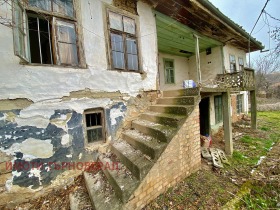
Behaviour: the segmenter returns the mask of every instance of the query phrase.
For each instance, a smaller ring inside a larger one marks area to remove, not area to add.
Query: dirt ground
[[[276,193],[280,194],[279,190],[277,191],[276,186],[280,190],[279,180],[278,180],[280,172],[279,168],[280,146],[279,135],[276,135],[274,141],[271,140],[271,135],[275,134],[275,130],[269,128],[272,122],[264,121],[260,123],[260,129],[256,131],[252,130],[248,127],[248,117],[233,125],[234,149],[235,151],[231,159],[229,158],[230,165],[226,165],[221,169],[216,168],[208,161],[202,158],[202,166],[201,170],[182,181],[157,198],[144,208],[144,210],[159,209],[220,209],[228,202],[235,197],[241,186],[249,180],[253,180],[256,186],[261,186],[267,183],[271,183],[275,188],[273,192],[267,191],[267,197],[272,196]],[[82,176],[78,176],[75,180],[74,184],[66,188],[55,190],[51,193],[38,199],[17,206],[15,209],[19,210],[36,209],[51,210],[62,209],[69,210],[69,194],[77,189],[86,190],[84,181]],[[259,204],[254,205],[252,200],[254,196],[258,198],[254,189],[252,191],[247,200],[241,202],[238,208],[243,209],[258,209]],[[213,142],[212,147],[224,149],[223,132],[222,128],[216,135],[212,136]],[[261,156],[265,156],[272,153],[265,162],[259,165],[257,163]],[[266,205],[280,205],[280,197],[276,197],[276,201]],[[273,146],[279,148],[270,151],[273,142],[278,142]],[[271,175],[274,179],[267,180]]]

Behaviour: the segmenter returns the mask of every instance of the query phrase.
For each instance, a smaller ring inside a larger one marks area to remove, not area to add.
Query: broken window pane
[[[102,118],[101,113],[94,113],[90,114],[86,114],[86,125],[87,127],[98,126],[102,125]]]
[[[52,64],[52,55],[51,50],[52,52],[51,45],[50,35],[49,28],[49,21],[45,19],[40,19],[37,17],[33,17],[33,15],[32,15],[28,17],[29,36],[31,41],[30,43],[31,63],[50,64]]]
[[[56,12],[64,14],[71,17],[74,17],[73,6],[73,0],[54,0],[53,3],[53,11]]]
[[[135,34],[135,23],[133,19],[127,17],[123,17],[124,31],[125,32],[132,34]]]
[[[123,29],[122,16],[118,14],[111,12],[109,12],[109,16],[110,26],[111,29],[115,29],[121,31],[123,31]]]
[[[29,5],[35,7],[42,9],[42,10],[51,11],[51,0],[29,0]]]

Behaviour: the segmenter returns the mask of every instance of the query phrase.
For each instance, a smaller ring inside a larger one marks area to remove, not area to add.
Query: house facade
[[[251,94],[252,109],[254,110],[254,72],[245,65],[249,34],[222,14],[206,0],[187,1],[175,0],[170,1],[152,0],[135,1],[131,0],[93,0],[85,1],[71,0],[67,1],[57,0],[13,0],[0,6],[0,14],[7,19],[0,26],[0,65],[0,127],[1,174],[6,194],[20,189],[32,192],[48,186],[67,183],[69,178],[87,169],[88,163],[118,163],[132,174],[131,180],[119,180],[115,173],[105,168],[93,176],[85,172],[85,179],[100,183],[107,182],[99,178],[105,176],[113,187],[111,207],[132,209],[139,209],[166,189],[200,168],[200,149],[199,136],[209,134],[224,124],[227,153],[232,153],[231,128],[231,117],[248,111],[248,90]],[[262,49],[261,44],[251,37],[250,52]],[[109,208],[100,196],[99,201],[91,199],[97,209]],[[90,196],[99,195],[99,188],[94,188],[87,182]],[[253,113],[252,118],[253,124],[256,117]],[[193,85],[183,87],[187,82]],[[98,201],[106,206],[97,205]],[[149,144],[142,139],[149,139]]]

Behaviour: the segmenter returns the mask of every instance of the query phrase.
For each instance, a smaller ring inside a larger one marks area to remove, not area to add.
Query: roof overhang
[[[157,31],[158,48],[160,52],[186,57],[190,57],[195,55],[196,48],[196,44],[194,35],[199,37],[199,48],[200,52],[207,51],[205,50],[209,48],[213,48],[218,46],[222,46],[222,43],[208,37],[204,36],[190,28],[159,12],[155,12]]]
[[[229,44],[246,52],[250,52],[260,50],[264,48],[261,43],[251,36],[240,26],[235,23],[227,17],[222,13],[207,0],[145,0],[150,3],[155,10],[167,16],[168,16],[184,25],[205,36],[213,39],[218,40],[224,44]],[[250,41],[250,51],[249,48],[249,39]]]

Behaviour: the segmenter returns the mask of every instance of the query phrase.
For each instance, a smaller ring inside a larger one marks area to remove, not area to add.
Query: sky
[[[241,26],[249,33],[251,32],[267,0],[209,0],[212,4],[228,17],[236,23]],[[280,26],[280,22],[272,19],[267,15],[263,14],[259,20],[255,28],[252,33],[252,36],[262,43],[265,47],[264,51],[265,50],[273,49],[276,45],[274,41],[269,37],[269,30],[272,31],[276,25]],[[276,18],[280,19],[280,0],[269,0],[269,1],[265,9],[267,13]],[[262,53],[261,54],[259,51],[251,53],[251,58],[252,62],[260,56],[268,54],[270,52]]]

